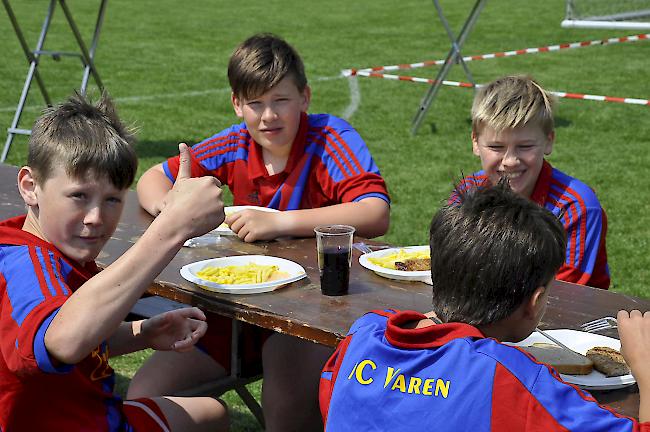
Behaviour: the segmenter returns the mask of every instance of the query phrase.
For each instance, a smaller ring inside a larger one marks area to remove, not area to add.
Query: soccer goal
[[[565,28],[591,28],[614,29],[626,29],[643,30],[650,29],[650,0],[566,0],[566,16],[561,25]]]

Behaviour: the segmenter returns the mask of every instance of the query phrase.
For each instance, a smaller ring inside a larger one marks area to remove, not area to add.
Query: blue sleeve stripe
[[[226,130],[193,146],[192,149],[195,157],[201,160],[217,152],[221,151],[241,145],[246,145],[248,135],[246,130],[236,130],[234,131]]]
[[[26,246],[12,248],[11,254],[8,258],[6,268],[3,273],[6,283],[6,290],[7,296],[11,305],[11,316],[18,326],[22,326],[24,321],[34,308],[41,304],[45,299],[38,278],[33,270],[36,263],[32,262],[28,247]]]
[[[229,142],[222,145],[218,147],[213,146],[207,147],[204,149],[197,149],[197,151],[193,153],[196,159],[201,162],[209,158],[217,157],[225,155],[232,153],[239,153],[241,149],[248,150],[245,140],[240,140],[236,142]]]
[[[164,161],[162,164],[163,171],[164,171],[169,180],[173,183],[175,182],[175,178],[172,174],[170,170],[168,165],[168,161]]]
[[[35,249],[39,262],[45,281],[47,287],[52,297],[57,296],[57,291],[53,284],[51,279],[51,275],[47,268],[43,254],[42,248],[36,247]]]
[[[72,370],[74,366],[72,365],[63,364],[58,367],[55,366],[52,361],[45,345],[44,339],[46,331],[54,318],[60,309],[57,309],[42,322],[35,336],[33,348],[36,362],[41,370],[47,373],[59,374],[66,373]]]
[[[333,373],[331,372],[322,371],[321,378],[323,379],[330,380],[331,382]]]
[[[379,198],[385,201],[390,205],[390,201],[388,197],[384,194],[376,192],[370,192],[372,193],[367,193],[360,196],[351,201],[356,202],[357,202],[363,199],[371,197]]]
[[[52,251],[48,251],[50,261],[50,265],[53,270],[54,276],[62,294],[67,296],[71,294],[65,283],[61,279],[62,273],[61,275],[62,269],[62,259],[56,260]]]

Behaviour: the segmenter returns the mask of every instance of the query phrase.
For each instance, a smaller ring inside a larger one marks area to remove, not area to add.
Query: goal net
[[[562,23],[562,27],[569,28],[634,29],[639,30],[650,29],[650,0],[566,0],[566,17]]]

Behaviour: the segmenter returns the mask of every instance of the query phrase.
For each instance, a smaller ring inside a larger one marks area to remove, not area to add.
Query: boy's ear
[[[25,203],[29,206],[38,206],[38,200],[36,192],[37,183],[33,172],[31,168],[27,166],[23,166],[19,171],[17,180],[18,184],[19,191]]]
[[[544,150],[544,154],[548,156],[549,155],[551,154],[555,138],[555,132],[553,129],[547,136],[547,141]]]
[[[480,156],[478,140],[478,136],[476,132],[477,131],[472,130],[471,135],[472,144],[473,152],[476,156]]]
[[[241,101],[234,93],[235,92],[231,92],[231,102],[237,117],[242,118],[243,116]]]
[[[311,96],[311,91],[310,87],[306,84],[305,88],[302,93],[302,97],[301,110],[303,112],[307,112],[310,104]]]
[[[548,298],[547,291],[549,287],[541,286],[536,288],[532,295],[527,299],[523,312],[526,319],[532,319],[537,320],[541,319],[541,316],[545,309]]]

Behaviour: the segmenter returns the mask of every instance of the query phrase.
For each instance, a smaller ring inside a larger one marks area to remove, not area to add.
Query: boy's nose
[[[267,121],[274,120],[277,116],[277,115],[275,111],[272,106],[267,106],[262,113],[262,120]]]
[[[84,224],[87,225],[96,225],[101,224],[102,220],[101,212],[101,208],[98,206],[96,206],[89,209],[84,218]]]
[[[517,164],[519,160],[519,159],[515,151],[508,151],[504,156],[502,161],[503,165],[508,165],[508,166]]]

